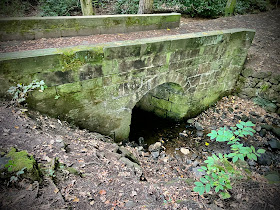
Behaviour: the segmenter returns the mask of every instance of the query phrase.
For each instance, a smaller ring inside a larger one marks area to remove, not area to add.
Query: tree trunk
[[[140,0],[139,3],[138,15],[139,14],[148,14],[152,13],[153,7],[153,1],[155,0]]]
[[[92,0],[80,0],[82,12],[83,16],[89,16],[94,15],[92,3]]]
[[[225,16],[232,16],[234,12],[236,4],[236,0],[228,0],[225,8]]]

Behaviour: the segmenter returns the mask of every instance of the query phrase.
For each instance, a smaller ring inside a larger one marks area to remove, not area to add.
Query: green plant
[[[269,4],[270,3],[266,0],[240,0],[236,2],[235,13],[240,14],[250,13],[256,11],[254,10],[264,11],[268,10]]]
[[[269,85],[267,84],[265,84],[261,86],[261,90],[262,92],[266,92],[269,88]]]
[[[40,89],[39,91],[43,92],[47,87],[42,79],[39,83],[37,80],[33,80],[30,84],[26,86],[21,83],[16,85],[9,88],[7,92],[11,95],[13,96],[12,101],[16,102],[19,104],[26,100],[28,93],[38,88]]]
[[[9,181],[8,184],[9,186],[9,183],[18,181],[19,178],[21,174],[24,174],[24,169],[25,171],[26,167],[22,168],[21,170],[17,171],[15,175],[11,176]],[[7,168],[8,172],[12,173],[14,170],[15,165],[13,161],[11,160],[10,159],[6,165],[5,163],[5,168]]]
[[[51,169],[47,169],[47,172],[48,176],[53,178],[56,177],[55,172],[55,170],[50,168]]]
[[[232,181],[240,172],[234,169],[238,167],[234,164],[240,159],[242,162],[246,157],[252,160],[257,160],[257,157],[266,151],[263,149],[259,149],[256,151],[254,147],[246,147],[239,142],[241,137],[249,135],[253,136],[255,130],[251,127],[255,125],[251,121],[245,122],[240,121],[240,123],[236,124],[236,127],[230,127],[230,129],[225,127],[221,128],[217,131],[213,130],[208,135],[212,140],[216,139],[217,142],[227,142],[230,146],[233,152],[229,154],[219,154],[217,157],[214,153],[211,157],[206,158],[208,159],[203,162],[207,165],[201,167],[200,171],[204,171],[206,174],[204,177],[200,178],[200,182],[193,183],[196,185],[193,190],[201,195],[205,192],[207,193],[212,189],[210,188],[215,188],[215,192],[217,193],[221,190],[220,194],[223,199],[229,198],[230,194],[228,193],[228,189],[232,189],[231,179]],[[231,162],[228,160],[231,159]]]
[[[24,16],[26,14],[30,12],[37,4],[37,2],[36,1],[28,0],[1,0],[0,3],[0,12],[1,16],[6,17]]]
[[[40,0],[40,4],[41,16],[68,16],[72,13],[76,11],[80,13],[81,13],[80,5],[80,1],[78,0]]]
[[[55,100],[57,100],[62,96],[59,95],[55,95]]]
[[[117,0],[115,7],[116,13],[121,14],[137,14],[138,10],[139,0]]]
[[[24,169],[25,171],[26,167],[23,168],[19,171],[15,173],[17,174],[15,176],[11,176],[10,179],[11,180],[7,183],[10,184],[8,183],[13,182],[19,181],[18,180],[21,174],[24,174]]]

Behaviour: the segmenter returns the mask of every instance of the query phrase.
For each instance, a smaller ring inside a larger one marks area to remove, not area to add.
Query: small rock
[[[241,120],[241,117],[238,115],[234,115],[234,119]]]
[[[57,136],[56,141],[57,142],[59,143],[63,141],[62,137],[61,136]]]
[[[241,116],[241,121],[246,122],[249,120],[248,116],[244,115]]]
[[[196,134],[198,137],[202,137],[204,133],[201,131],[197,131]]]
[[[253,160],[249,160],[248,163],[250,166],[256,166],[256,162]]]
[[[196,167],[199,163],[196,159],[192,164],[193,167]]]
[[[257,104],[265,109],[266,111],[271,112],[276,112],[277,108],[277,106],[273,103],[270,101],[269,100],[258,97],[257,97],[253,99],[253,101],[256,105]]]
[[[160,154],[159,151],[152,151],[151,154],[154,159],[157,159],[158,158]]]
[[[126,164],[127,167],[133,168],[137,168],[141,167],[137,164],[131,161],[127,158],[123,157],[122,156],[119,160],[123,162],[125,164]]]
[[[127,158],[135,163],[139,164],[140,166],[140,163],[138,159],[127,149],[124,147],[122,146],[118,148],[117,153],[121,154],[122,156]]]
[[[250,121],[255,124],[257,123],[257,119],[253,117],[250,117]]]
[[[267,130],[270,131],[273,129],[273,126],[268,124],[262,124],[261,126],[262,128]]]
[[[269,182],[270,183],[280,183],[280,178],[279,174],[275,173],[269,173],[271,174],[267,174],[265,177]]]
[[[263,137],[266,135],[267,131],[265,129],[261,129],[261,131],[259,133],[260,136]]]
[[[260,127],[262,126],[257,126],[256,129],[257,132],[260,132],[262,128]]]
[[[273,126],[272,131],[273,134],[280,139],[280,127],[276,126]]]
[[[188,137],[188,134],[186,133],[179,133],[179,136],[184,137]]]
[[[138,142],[140,146],[144,144],[144,138],[143,137],[139,137]]]
[[[184,154],[186,155],[190,153],[189,149],[183,148],[181,148],[180,151]]]
[[[135,206],[134,202],[132,201],[127,201],[125,204],[126,209],[127,208],[131,208]]]
[[[160,150],[162,145],[161,142],[157,142],[154,144],[150,145],[148,149],[150,152],[158,150]]]
[[[194,119],[189,119],[188,118],[187,123],[192,124],[194,123]]]
[[[189,159],[187,159],[186,162],[188,165],[192,164],[192,161]]]
[[[266,153],[262,154],[260,155],[262,156],[258,157],[258,161],[257,159],[258,164],[267,166],[271,165],[272,161],[270,156]]]
[[[150,156],[149,152],[142,152],[142,156],[145,157],[149,157]]]
[[[191,157],[191,159],[192,161],[196,159],[198,156],[197,154],[193,153]]]
[[[249,114],[253,116],[260,117],[260,116],[253,111],[250,111]]]
[[[132,197],[137,196],[137,192],[136,191],[132,191],[130,195]]]
[[[269,146],[273,149],[280,149],[280,141],[276,139],[272,138],[274,139],[270,139],[268,142]]]
[[[202,131],[203,130],[203,126],[199,123],[197,122],[195,123],[195,127],[198,131]]]
[[[144,147],[143,149],[143,146],[140,146],[138,147],[137,148],[138,151],[143,151]]]

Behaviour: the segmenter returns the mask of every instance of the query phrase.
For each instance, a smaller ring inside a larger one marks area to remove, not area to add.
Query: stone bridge
[[[130,129],[132,109],[136,106],[164,117],[178,120],[194,116],[214,103],[222,96],[233,90],[236,82],[246,58],[247,52],[253,39],[255,31],[247,29],[231,29],[225,30],[177,35],[130,41],[117,42],[88,46],[82,46],[60,49],[48,49],[0,54],[0,72],[1,96],[5,95],[7,88],[20,82],[28,85],[33,79],[44,80],[49,87],[42,93],[35,90],[28,99],[29,106],[43,113],[72,122],[81,127],[107,135],[113,136],[116,141],[128,138]],[[54,98],[60,96],[58,100]]]

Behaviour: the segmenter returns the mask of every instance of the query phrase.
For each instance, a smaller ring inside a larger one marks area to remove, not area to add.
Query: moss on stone
[[[30,178],[33,180],[40,180],[40,173],[37,167],[37,164],[33,156],[30,156],[25,150],[18,152],[15,148],[11,148],[11,149],[7,155],[6,155],[11,161],[11,172],[14,173],[19,171],[25,168],[26,172],[23,176]]]

